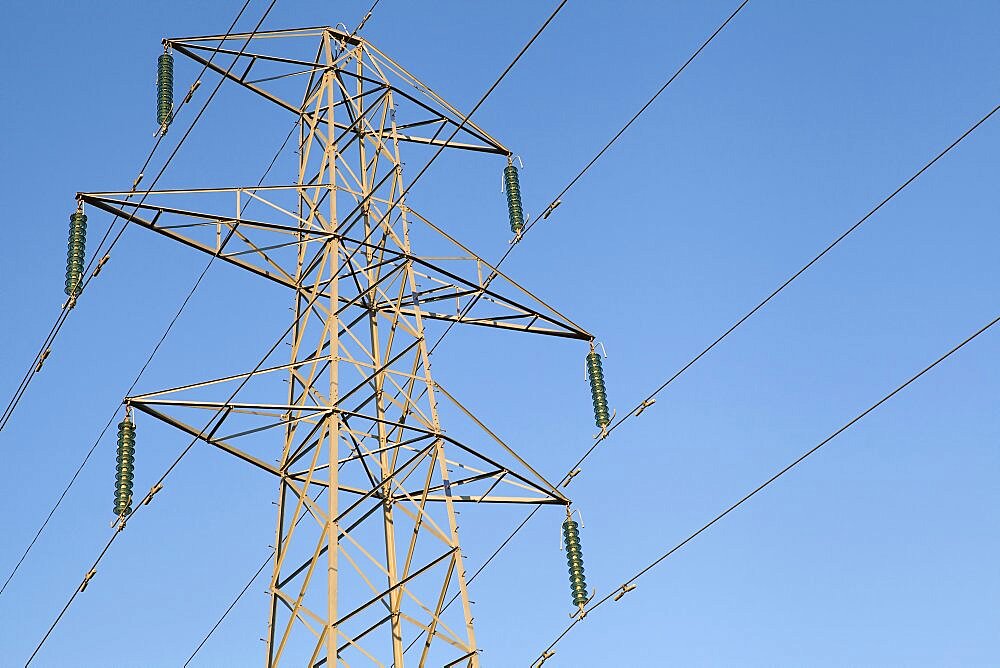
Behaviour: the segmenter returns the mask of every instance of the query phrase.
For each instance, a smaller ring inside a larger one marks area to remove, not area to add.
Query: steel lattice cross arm
[[[510,151],[471,121],[462,122],[463,115],[401,66],[362,38],[328,27],[311,28],[225,35],[203,36],[165,40],[165,45],[296,115],[308,115],[314,98],[298,99],[302,87],[296,83],[306,76],[314,83],[329,72],[336,78],[342,95],[322,113],[313,115],[309,121],[341,133],[361,137],[393,134],[394,140],[509,155]],[[388,125],[385,117],[372,124],[359,122],[370,110],[378,108],[390,94],[394,99],[393,110],[398,113],[409,112],[407,119]],[[233,57],[236,64],[227,70],[209,59],[213,52]],[[320,44],[314,55],[296,48],[303,44]],[[447,141],[439,138],[460,127],[457,137]],[[337,120],[334,113],[344,110],[345,120]],[[250,48],[240,48],[250,38]]]
[[[375,483],[369,459],[381,448],[391,448],[395,457],[428,454],[417,447],[443,441],[456,458],[446,463],[461,474],[450,481],[451,488],[462,492],[451,497],[460,502],[567,504],[569,500],[437,382],[433,386],[458,414],[470,421],[475,440],[473,446],[435,429],[419,403],[411,405],[401,384],[413,376],[385,365],[381,370],[364,369],[365,363],[352,359],[349,364],[362,371],[357,382],[341,393],[338,406],[330,406],[327,398],[312,390],[310,400],[285,405],[252,400],[253,395],[273,396],[274,380],[287,373],[297,374],[299,370],[311,365],[313,360],[272,366],[251,372],[126,398],[133,407],[272,474],[296,482],[304,482],[310,469],[297,469],[318,445],[317,428],[332,415],[340,418],[349,450],[337,460],[341,470],[340,491],[382,499],[381,489],[364,483]],[[401,398],[395,401],[393,414],[380,418],[370,413],[374,395],[365,391],[381,372],[390,379]],[[294,432],[297,439],[289,457],[280,466],[269,463],[274,454],[272,433]],[[364,469],[356,472],[365,478],[359,485],[347,485],[343,467],[353,462]],[[388,443],[371,443],[379,426],[385,426],[391,438]],[[440,486],[428,489],[427,501],[444,501]],[[329,357],[324,355],[318,373],[325,373],[329,367]],[[404,490],[390,498],[403,501],[412,494]],[[208,395],[225,395],[229,400],[196,399]]]
[[[153,191],[139,205],[125,200],[126,193],[81,193],[83,204],[111,213],[290,289],[294,303],[289,362],[262,360],[252,371],[126,398],[131,405],[276,477],[279,486],[266,665],[479,666],[479,658],[458,523],[459,505],[472,514],[482,504],[569,504],[569,500],[432,377],[426,327],[434,321],[477,325],[589,341],[593,336],[500,272],[407,205],[400,146],[449,147],[510,156],[510,151],[368,42],[328,27],[226,37],[221,53],[238,61],[229,74],[214,62],[208,67],[296,115],[299,121],[298,172],[294,185]],[[166,40],[170,47],[202,64],[222,36]],[[250,41],[243,55],[225,45]],[[249,201],[255,204],[253,217],[244,214]],[[453,596],[462,605],[445,610]],[[417,639],[409,656],[403,649]]]
[[[81,201],[291,289],[299,290],[307,283],[316,287],[315,279],[326,242],[338,241],[346,251],[343,265],[335,275],[352,277],[379,268],[380,284],[371,294],[363,296],[380,312],[391,313],[398,309],[406,315],[420,314],[427,318],[589,340],[592,336],[413,209],[408,208],[411,238],[425,232],[440,254],[433,257],[416,256],[397,246],[353,237],[363,216],[362,207],[356,205],[333,231],[302,227],[307,219],[297,214],[295,202],[306,189],[294,185],[251,188],[216,188],[150,191],[141,203],[127,201],[128,192],[78,194]],[[402,302],[389,298],[392,283],[403,279],[407,265],[412,265],[421,287]],[[370,195],[367,200],[369,213],[385,210],[400,215],[404,205]],[[321,203],[339,190],[361,201],[362,193],[327,183]],[[250,202],[258,205],[259,213],[250,218],[242,213]],[[340,310],[356,305],[341,291]],[[319,295],[328,296],[331,281],[318,284]],[[298,251],[310,250],[300,269]],[[371,249],[378,267],[365,262]],[[475,302],[471,310],[465,311],[469,302]]]

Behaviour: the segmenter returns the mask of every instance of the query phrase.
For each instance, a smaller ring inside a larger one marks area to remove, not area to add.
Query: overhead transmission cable
[[[483,282],[484,290],[499,276],[499,268],[507,259],[522,239],[534,226],[538,221],[548,218],[561,203],[561,199],[611,147],[683,72],[744,8],[751,0],[744,0],[741,4],[719,25],[666,81],[612,137],[597,153],[567,184],[550,202],[541,215],[529,220],[526,227],[494,265],[492,270]],[[465,317],[478,302],[484,293],[480,291],[469,301],[460,313],[459,320]],[[453,320],[430,349],[432,353],[451,330],[458,320]]]
[[[1000,315],[989,322],[865,409],[769,478],[722,511],[709,521],[640,570],[614,590],[588,607],[585,611],[587,615],[610,600],[619,600],[634,588],[634,583],[679,550],[811,456],[867,416],[968,344],[1000,322]],[[542,653],[541,658],[547,658],[557,645],[586,615],[582,615],[575,618],[567,627]]]
[[[596,449],[602,443],[627,420],[640,414],[649,407],[658,395],[754,315],[804,273],[860,227],[925,172],[1000,110],[999,104],[982,117],[874,207],[768,295],[667,379],[644,399],[606,429],[567,472],[560,482],[560,486],[566,486],[578,475],[583,465]],[[542,506],[535,506],[524,519],[502,542],[468,580],[469,585],[487,567],[524,527]],[[454,601],[453,596],[444,609]]]
[[[569,182],[550,202],[542,215],[529,222],[525,230],[526,233],[535,223],[547,217],[559,204],[561,199],[618,140],[655,101],[663,93],[746,6],[751,0],[744,0],[737,7],[673,74],[597,153]]]
[[[104,427],[87,452],[48,514],[23,552],[12,570],[0,588],[0,596],[5,591],[65,498],[121,410],[120,402],[115,408]],[[212,255],[205,267],[198,276],[127,390],[124,395],[129,396],[141,379],[212,266],[218,255]],[[295,125],[287,136],[257,184],[261,186],[294,133]],[[242,205],[241,216],[254,201],[251,199]]]
[[[16,574],[25,559],[35,544],[87,463],[103,437],[113,422],[120,408],[118,405],[108,422],[84,457],[51,510],[22,554],[14,568],[0,588],[0,596]],[[139,381],[189,302],[217,256],[213,256],[198,277],[164,332],[148,357],[126,394],[129,394]],[[228,29],[219,46],[213,49],[207,63],[203,68],[190,89],[192,93],[198,86],[209,65],[235,27],[251,1],[247,0]],[[201,110],[188,129],[167,161],[161,169],[156,179],[157,181],[198,120],[211,101],[219,87],[218,85],[215,90],[203,105]],[[258,184],[260,186],[272,168],[294,132],[295,125],[290,132],[262,176]],[[157,141],[140,172],[140,178],[161,140],[165,136],[163,132],[159,132]],[[117,214],[99,244],[99,250],[109,235],[114,224],[118,219]],[[176,114],[191,98],[190,92],[178,106],[172,117],[176,120]],[[255,34],[275,3],[272,2],[254,30]],[[155,181],[146,191],[140,204],[144,201],[155,185]],[[50,335],[50,339],[54,337],[62,323],[57,321],[57,326]],[[0,422],[1,430],[10,414],[6,413],[4,422]],[[91,262],[97,257],[101,256],[101,252],[95,252]],[[64,321],[68,311],[65,307],[62,313]],[[112,243],[112,247],[121,236],[121,231]],[[249,43],[249,38],[241,50],[240,55]],[[16,405],[16,401],[10,406],[10,413]],[[110,253],[110,246],[104,255]],[[235,59],[229,70],[236,63]],[[29,376],[34,375],[29,369]],[[249,202],[242,208],[245,210]],[[133,195],[129,194],[126,199]],[[21,400],[18,395],[17,401]]]
[[[202,107],[198,114],[192,122],[174,150],[170,155],[165,163],[150,186],[146,191],[136,208],[143,202],[164,172],[166,167],[176,154],[180,147],[204,112],[208,105],[212,100],[225,80],[225,76],[223,76]],[[26,665],[30,664],[40,650],[68,609],[77,596],[82,590],[88,580],[85,577],[84,584],[76,589],[49,628],[28,660]],[[226,71],[226,76],[228,74],[258,31],[278,0],[272,0],[247,38],[233,62]],[[138,506],[129,513],[128,517],[123,520],[116,531],[100,553],[89,572],[90,573],[95,572],[97,566],[113,543],[124,527],[125,522],[135,514],[142,505]],[[155,489],[161,486],[163,481],[176,466],[180,461],[190,450],[200,437],[200,434],[187,446],[152,489]],[[268,358],[273,351],[281,342],[291,329],[299,321],[296,319],[285,333],[279,339],[263,359],[258,367]],[[113,241],[110,247],[113,247],[124,231],[124,226]],[[251,376],[248,376],[236,391],[238,392]],[[235,227],[229,233],[230,237],[235,231]],[[151,498],[152,490],[148,498]],[[114,221],[111,223],[113,228]],[[230,32],[233,30],[231,26]],[[106,252],[110,252],[110,248]]]
[[[308,313],[315,303],[323,297],[323,292],[316,292],[304,306],[302,310],[276,340],[253,369],[245,377],[199,432],[192,439],[151,487],[143,502],[139,504],[119,521],[116,529],[89,569],[81,584],[75,589],[27,661],[26,666],[33,660],[74,601],[77,595],[84,590],[99,565],[117,538],[123,531],[127,523],[141,508],[145,507],[162,488],[165,481],[199,440],[209,440],[221,426],[224,420],[220,420],[212,427],[218,417],[225,412],[227,406],[250,380],[263,366],[267,360]],[[358,246],[345,257],[344,263],[349,264],[378,228],[373,227]],[[229,232],[226,238],[226,243],[236,231],[238,223]]]
[[[190,451],[199,440],[212,437],[217,429],[221,427],[221,420],[210,430],[220,414],[226,410],[226,405],[236,396],[280,345],[299,322],[307,311],[322,296],[317,294],[307,303],[306,308],[277,339],[254,368],[242,381],[218,410],[212,416],[206,424],[179,454],[151,488],[143,503],[137,504],[118,524],[114,532],[88,570],[83,582],[73,592],[27,661],[26,668],[41,649],[76,598],[83,590],[114,542],[122,533],[126,525],[139,510],[147,505],[146,501],[151,500],[154,491],[161,489],[164,481]],[[235,231],[235,226],[230,234]]]
[[[28,368],[19,385],[0,418],[0,432],[5,427],[36,373],[40,372],[55,339],[75,304],[75,299],[71,296],[62,306],[56,320]],[[109,257],[112,250],[122,233],[118,234],[107,249],[103,247],[119,217],[115,216],[84,269],[84,274],[89,274],[80,288],[81,294],[91,280],[96,277]],[[172,112],[174,120],[186,104],[191,101],[194,92],[200,84],[202,77],[250,4],[251,0],[246,0],[217,48],[212,50],[208,60],[182,100]],[[141,199],[139,205],[145,200],[215,95],[214,90],[174,149]],[[156,139],[133,184],[133,192],[138,186],[162,141],[166,135],[161,129],[156,135]],[[126,196],[126,201],[135,195],[131,193]]]
[[[707,346],[668,378],[628,413],[619,418],[584,454],[571,471],[580,466],[609,434],[628,419],[635,416],[651,403],[659,394],[719,344],[831,251],[856,231],[892,200],[1000,110],[999,103],[978,120],[945,148],[938,153],[852,225],[848,228],[734,323]]]

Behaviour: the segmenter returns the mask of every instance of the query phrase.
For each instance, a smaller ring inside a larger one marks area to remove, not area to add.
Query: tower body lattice
[[[167,46],[287,110],[298,123],[298,175],[293,185],[152,191],[140,206],[125,200],[125,193],[82,193],[82,201],[237,266],[293,292],[293,322],[284,336],[292,354],[288,362],[266,358],[251,371],[127,398],[130,405],[273,475],[278,485],[275,555],[270,578],[266,665],[479,666],[479,658],[460,537],[458,505],[466,503],[568,504],[568,500],[432,377],[426,328],[432,323],[465,324],[588,340],[592,336],[499,272],[407,204],[401,147],[412,144],[509,156],[510,151],[367,41],[329,27],[167,40]],[[455,416],[463,425],[443,428],[441,414]],[[225,56],[236,62],[228,71],[217,63]]]

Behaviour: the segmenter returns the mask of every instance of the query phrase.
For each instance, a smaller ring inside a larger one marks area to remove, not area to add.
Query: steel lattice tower
[[[366,40],[326,27],[166,40],[164,44],[295,115],[299,127],[298,175],[294,185],[152,191],[140,205],[128,202],[124,193],[81,193],[82,203],[106,211],[283,286],[294,293],[294,321],[287,334],[291,361],[269,364],[267,357],[250,372],[126,398],[128,404],[275,476],[279,490],[265,665],[479,666],[457,516],[459,503],[570,504],[565,496],[468,411],[432,377],[425,326],[437,322],[476,325],[590,341],[592,336],[512,281],[407,205],[401,146],[413,143],[510,157],[510,151]],[[440,412],[461,417],[465,427],[447,431],[440,423]],[[207,57],[216,49],[236,62],[228,71]],[[254,216],[243,215],[251,202]],[[454,597],[460,604],[444,610]]]

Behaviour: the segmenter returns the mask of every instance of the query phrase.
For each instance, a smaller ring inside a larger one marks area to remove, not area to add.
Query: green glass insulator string
[[[80,209],[70,215],[66,275],[65,273],[65,294],[72,298],[80,294],[82,287],[85,257],[87,217]]]
[[[596,425],[603,430],[610,424],[611,416],[609,409],[601,359],[596,350],[592,347],[586,358],[586,368],[592,394],[593,405]]]
[[[511,231],[519,238],[524,228],[524,217],[520,191],[518,171],[511,159],[504,170],[503,175],[504,189],[506,193]]]
[[[584,572],[582,550],[578,523],[568,516],[562,527],[569,574],[570,587],[573,605],[577,606],[581,612],[588,601],[586,581]]]
[[[134,474],[135,435],[135,425],[129,414],[118,426],[117,457],[116,486],[115,493],[114,513],[123,519],[130,514],[132,510],[131,506]]]
[[[173,102],[173,57],[168,51],[159,56],[157,63],[157,122],[164,134],[172,120]]]

